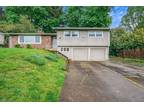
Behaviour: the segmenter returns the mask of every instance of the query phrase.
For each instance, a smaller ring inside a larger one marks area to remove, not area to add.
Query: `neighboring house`
[[[9,34],[9,46],[10,48],[15,47],[16,44],[20,44],[21,47],[26,47],[27,44],[31,44],[33,48],[44,49],[52,49],[52,48],[54,49],[58,46],[54,45],[56,44],[55,40],[56,42],[56,34],[54,33],[12,33],[14,34]]]
[[[104,28],[86,27],[57,27],[53,29],[55,29],[57,33],[57,50],[61,53],[69,58],[69,59],[77,61],[104,61],[109,59],[109,55],[110,37],[110,32],[109,28]]]
[[[1,32],[0,34],[0,45],[3,44],[4,44],[4,36]]]

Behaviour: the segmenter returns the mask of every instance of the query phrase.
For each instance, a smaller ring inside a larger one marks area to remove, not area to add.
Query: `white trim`
[[[88,31],[88,37],[91,38],[103,38],[103,31]],[[101,32],[102,36],[101,37],[97,37],[96,34],[97,32]],[[93,37],[89,36],[90,32],[94,32],[95,34],[95,36]]]
[[[78,31],[71,31],[71,37],[76,38],[80,37],[79,36],[80,32]],[[72,36],[72,32],[79,32],[77,34],[78,36]]]
[[[74,55],[73,52],[74,47],[72,47],[71,50],[72,55],[71,56],[73,57],[71,57],[73,61],[74,56],[73,58]]]
[[[108,33],[108,46],[110,46],[110,30]]]
[[[63,33],[63,37],[67,38],[70,37],[71,37],[71,31],[64,31]],[[65,36],[66,32],[70,32],[70,36]]]
[[[96,31],[95,34],[96,38],[103,38],[103,32],[104,31]],[[98,32],[100,32],[102,35],[101,37],[97,37],[96,34]]]
[[[95,31],[88,31],[88,37],[91,38],[95,38],[96,36],[96,35]],[[95,36],[93,37],[89,36],[90,32],[94,32]]]
[[[69,38],[78,38],[80,34],[80,32],[78,31],[72,31],[68,30],[63,32],[63,37],[67,38],[71,37]],[[78,36],[72,36],[72,32],[78,32]],[[70,36],[65,36],[66,32],[70,32]]]
[[[88,48],[88,61],[90,61],[90,60],[91,48]]]
[[[40,42],[20,42],[20,37],[22,36],[18,36],[18,44],[41,44],[42,40],[41,41],[41,36],[39,36],[40,38]],[[37,37],[35,36],[23,36],[26,37]]]
[[[12,37],[10,35],[9,40],[9,48],[12,48]]]

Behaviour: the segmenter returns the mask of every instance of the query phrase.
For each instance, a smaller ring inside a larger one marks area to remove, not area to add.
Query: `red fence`
[[[130,49],[128,50],[124,50],[119,53],[119,56],[123,57],[127,57],[140,58],[144,57],[144,49]]]

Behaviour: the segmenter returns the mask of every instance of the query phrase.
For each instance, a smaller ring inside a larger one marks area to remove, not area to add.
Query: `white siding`
[[[58,47],[58,51],[70,59],[76,61],[103,61],[108,60],[108,56],[109,48],[107,47],[69,47],[69,50],[68,52],[66,51],[61,51],[61,48],[68,48],[68,47]]]

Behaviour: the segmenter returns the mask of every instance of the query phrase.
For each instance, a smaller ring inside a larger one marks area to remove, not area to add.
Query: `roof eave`
[[[109,28],[96,27],[54,27],[53,29],[57,31],[58,30],[104,30],[109,31],[111,29]]]

